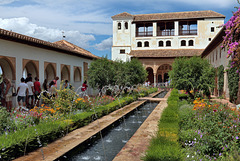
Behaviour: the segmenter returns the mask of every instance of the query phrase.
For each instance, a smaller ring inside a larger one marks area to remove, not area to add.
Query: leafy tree
[[[228,57],[231,57],[231,68],[236,67],[238,68],[237,72],[240,73],[240,52],[240,15],[240,9],[239,7],[237,11],[233,13],[233,15],[228,22],[224,25],[225,29],[225,34],[223,43],[222,47],[227,47],[228,51]]]
[[[175,60],[172,66],[172,71],[169,72],[171,83],[174,87],[180,90],[181,89],[186,90],[190,95],[193,99],[197,91],[203,90],[204,94],[209,95],[210,93],[209,89],[213,87],[214,87],[214,83],[215,71],[213,67],[211,67],[207,60],[194,56],[195,57],[188,58],[184,57],[175,59]],[[189,92],[193,89],[193,94]]]
[[[114,80],[115,71],[114,70],[113,62],[109,60],[105,57],[105,58],[98,59],[93,61],[90,65],[88,72],[88,80],[91,87],[95,88],[102,89],[102,87],[108,85],[113,84]]]
[[[140,83],[141,83],[145,82],[148,74],[146,70],[144,68],[140,61],[136,59],[132,59],[131,61],[126,62],[126,70],[127,76],[128,74],[127,80],[131,86],[136,85]]]
[[[132,86],[137,84],[142,83],[146,80],[147,76],[147,73],[140,61],[136,59],[133,59],[130,61],[125,62],[121,61],[116,61],[116,62],[108,60],[107,58],[101,58],[103,59],[99,59],[92,62],[88,71],[88,78],[90,86],[94,88],[103,89],[101,88],[107,85],[119,85],[121,90],[122,88],[126,86]]]
[[[236,67],[229,68],[228,71],[228,82],[229,92],[230,98],[230,102],[236,102],[237,98],[238,91],[239,85],[238,87],[239,75],[236,71],[237,71],[237,67],[235,66]],[[231,61],[228,63],[231,64]]]

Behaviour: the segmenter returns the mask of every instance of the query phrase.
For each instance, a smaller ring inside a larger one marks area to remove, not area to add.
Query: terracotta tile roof
[[[157,49],[155,50],[132,50],[129,55],[133,56],[134,57],[151,57],[155,58],[160,57],[181,57],[185,56],[189,57],[194,56],[200,56],[203,51],[203,49]]]
[[[123,13],[117,14],[119,15],[112,16],[112,18],[121,18],[125,16],[126,17],[131,16],[129,15],[134,16],[134,20],[135,22],[140,21],[149,21],[166,20],[172,20],[185,19],[189,19],[206,18],[225,18],[225,16],[219,13],[209,10],[205,11],[195,11],[179,12],[167,13],[163,13],[145,14],[132,15],[130,14],[125,12]]]
[[[111,17],[112,19],[117,18],[133,18],[134,16],[126,12],[125,12],[118,14]]]
[[[92,57],[99,58],[101,57],[96,56],[90,52],[84,49],[69,42],[65,40],[61,40],[53,43],[56,44],[62,47],[72,51],[78,52],[78,53],[87,55]]]
[[[37,47],[60,52],[72,55],[83,57],[90,59],[100,58],[87,51],[79,47],[78,48],[78,49],[74,49],[68,46],[68,45],[64,45],[64,43],[56,43],[58,42],[53,43],[35,38],[21,34],[14,32],[6,30],[0,28],[0,39],[4,39],[6,40],[13,41]],[[66,44],[67,41],[63,40],[63,41]],[[77,46],[75,45],[74,44],[75,48],[77,48]],[[71,43],[68,42],[70,45]]]

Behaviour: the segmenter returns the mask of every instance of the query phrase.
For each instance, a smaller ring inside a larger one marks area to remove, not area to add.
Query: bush
[[[137,93],[136,95],[120,98],[106,105],[98,106],[94,106],[95,109],[90,110],[80,113],[74,114],[76,113],[70,113],[64,117],[60,118],[48,119],[46,118],[40,121],[39,124],[34,124],[34,126],[30,126],[30,124],[27,124],[27,127],[19,129],[15,131],[11,130],[11,132],[0,135],[0,151],[0,158],[4,160],[11,160],[23,155],[47,144],[63,136],[69,132],[75,129],[86,125],[98,118],[94,117],[96,112],[97,117],[99,118],[107,114],[132,102],[137,99],[141,93]],[[0,109],[0,120],[5,120],[0,122],[0,126],[2,123],[5,127],[7,118],[10,118],[8,113],[5,112],[4,109]],[[43,110],[40,112],[49,112],[50,116],[54,117],[57,112],[49,107],[44,106],[40,109],[34,109],[37,110]],[[151,92],[157,89],[150,89]],[[145,97],[145,93],[149,93],[147,91],[143,94]],[[25,120],[32,120],[26,118]],[[7,124],[9,127],[9,122]]]
[[[228,157],[232,151],[230,147],[239,146],[239,138],[240,130],[239,123],[240,123],[239,119],[240,113],[236,112],[229,108],[219,104],[211,103],[198,99],[193,102],[196,105],[191,109],[185,105],[184,109],[180,114],[180,141],[186,152],[186,156],[192,155],[190,158],[186,157],[185,160],[191,160],[192,157],[200,159],[204,159],[208,160],[216,158],[221,158]]]

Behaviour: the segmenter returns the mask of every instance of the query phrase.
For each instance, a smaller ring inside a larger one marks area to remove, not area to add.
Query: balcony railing
[[[197,30],[180,30],[179,33],[179,35],[197,35]]]
[[[147,31],[143,32],[136,32],[136,37],[148,37],[153,36],[153,31]]]
[[[174,36],[174,34],[175,36],[174,31],[157,31],[157,36]]]

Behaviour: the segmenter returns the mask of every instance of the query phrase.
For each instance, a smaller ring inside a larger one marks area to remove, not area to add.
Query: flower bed
[[[190,105],[186,103],[180,108],[180,130],[179,139],[180,143],[184,148],[184,160],[227,160],[240,160],[239,152],[240,123],[239,119],[240,113],[234,109],[231,109],[223,105],[217,104],[212,102],[208,102],[205,100],[199,98],[192,103],[195,105]]]
[[[179,105],[178,107],[179,101],[178,91],[175,88],[171,93],[170,97],[168,99],[168,105],[163,112],[158,126],[159,128],[156,138],[155,136],[151,141],[147,151],[146,150],[146,155],[143,159],[146,161],[167,161],[165,160],[174,161],[181,160],[182,157],[181,152],[181,148],[178,141],[178,135],[179,127],[178,123],[179,123],[178,113]]]
[[[91,99],[87,100],[80,98],[75,99],[73,96],[75,94],[67,90],[58,91],[58,97],[53,100],[45,100],[48,105],[44,105],[40,108],[36,107],[28,113],[18,113],[10,114],[5,112],[1,112],[5,110],[0,109],[0,114],[4,120],[0,123],[1,128],[5,130],[0,131],[0,159],[6,160],[10,160],[16,158],[45,145],[48,143],[53,141],[62,136],[75,129],[86,125],[93,121],[93,116],[95,116],[95,111],[98,118],[103,116],[134,101],[140,96],[144,96],[157,91],[157,88],[152,88],[150,89],[142,89],[128,96],[122,97],[116,100],[110,97],[101,99],[102,103],[103,104],[91,102]]]

